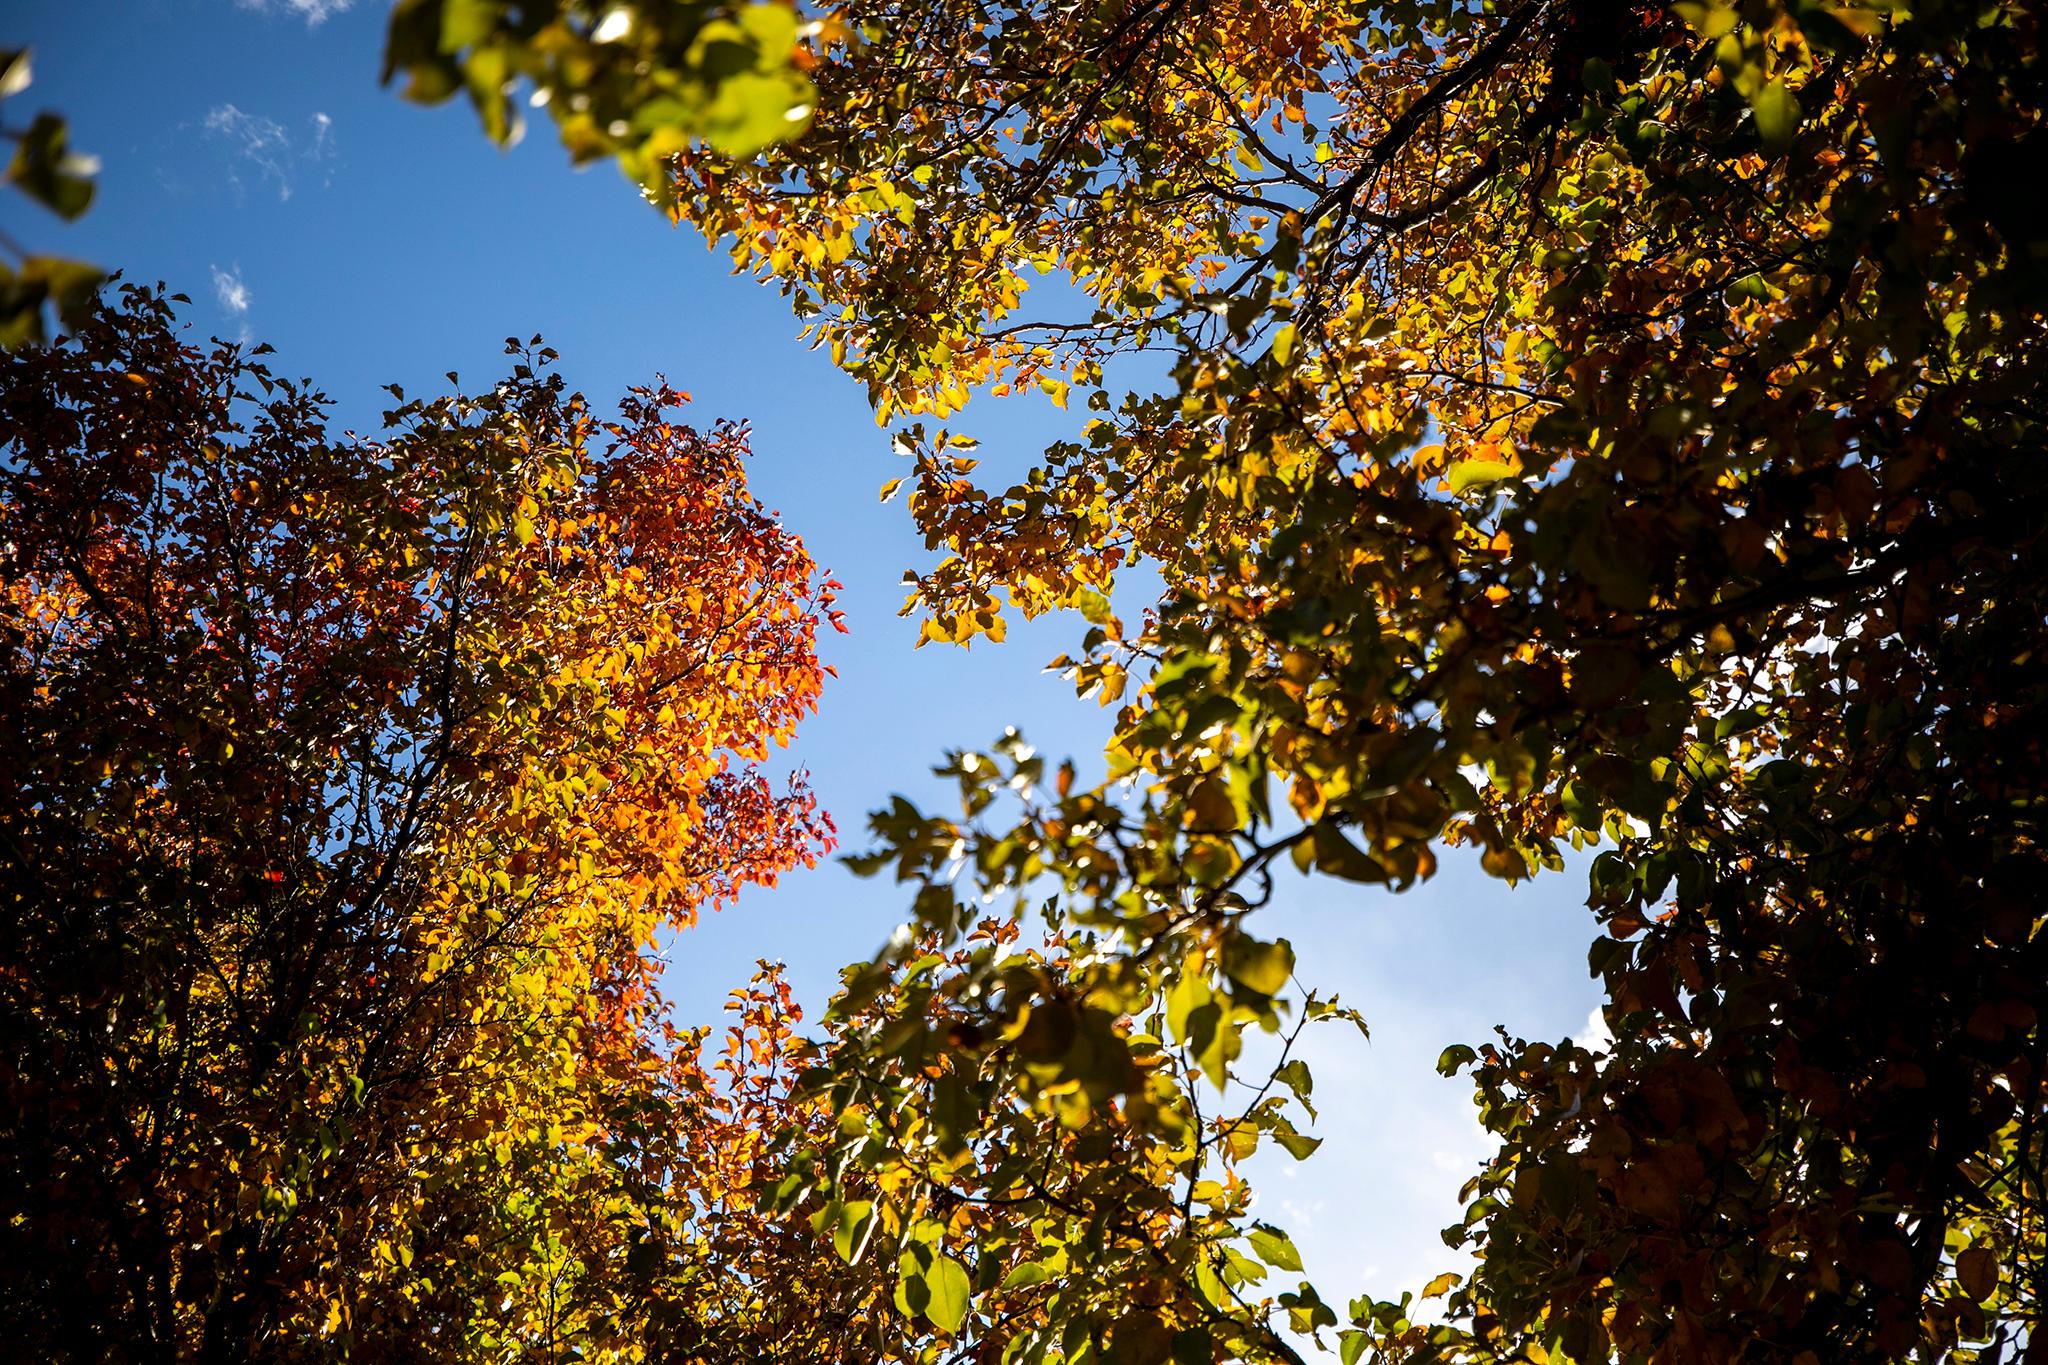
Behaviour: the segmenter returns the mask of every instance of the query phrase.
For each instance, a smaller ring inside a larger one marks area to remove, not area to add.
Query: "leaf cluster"
[[[50,306],[65,327],[77,327],[90,310],[106,272],[86,263],[28,251],[6,238],[0,240],[14,263],[0,265],[0,351],[43,341],[46,335],[44,308]],[[15,144],[3,178],[6,185],[66,220],[75,220],[88,209],[94,196],[97,159],[72,150],[66,121],[58,114],[42,110],[25,129],[0,125],[0,137]],[[0,49],[0,105],[27,89],[32,82],[31,55],[27,49]]]

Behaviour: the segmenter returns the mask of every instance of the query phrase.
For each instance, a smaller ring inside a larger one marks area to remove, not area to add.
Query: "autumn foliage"
[[[1267,998],[1229,967],[1283,949],[1256,939],[1278,867],[1400,889],[1464,847],[1506,883],[1572,868],[1587,878],[1612,1048],[1512,1039],[1450,1049],[1499,1145],[1446,1238],[1479,1254],[1444,1323],[1370,1294],[1324,1323],[1189,1235],[1168,1249],[1183,1284],[1221,1275],[1210,1311],[1334,1328],[1343,1356],[1650,1362],[2045,1358],[2040,1301],[2048,1225],[2042,811],[2047,242],[2029,199],[2048,167],[2038,12],[2025,3],[1384,3],[855,4],[814,39],[819,114],[801,142],[745,161],[699,150],[677,159],[677,213],[782,291],[887,422],[1037,393],[1077,412],[1076,431],[1015,482],[984,482],[970,439],[906,428],[908,507],[936,551],[907,604],[936,642],[1001,638],[1005,616],[1073,609],[1089,622],[1064,670],[1115,717],[1104,788],[1014,784],[1002,754],[969,755],[959,815],[888,810],[876,831],[929,926],[966,933],[993,899],[1037,905],[1096,937],[1082,979],[1128,1013],[1007,1086],[1050,1105],[1137,1094],[1104,1039],[1166,1032],[1218,1077],[1241,1073],[1236,1032],[1266,1019]],[[994,1030],[997,966],[970,964],[950,988],[963,1014]],[[1127,620],[1109,594],[1137,563],[1164,581],[1155,607]],[[1067,1358],[1108,1309],[1077,1300]]]
[[[0,712],[0,869],[6,932],[0,936],[0,1317],[11,1351],[48,1360],[498,1359],[573,1340],[586,1359],[608,1358],[641,1337],[650,1297],[628,1279],[639,1241],[691,1211],[679,1176],[710,1155],[725,1102],[657,997],[657,935],[828,848],[832,829],[801,783],[777,787],[764,767],[819,695],[814,635],[836,588],[745,490],[743,428],[675,425],[673,389],[634,390],[609,420],[566,391],[547,351],[514,346],[510,377],[476,395],[396,401],[379,438],[329,435],[324,398],[233,345],[194,346],[159,293],[132,287],[70,340],[6,357],[0,376]]]
[[[782,293],[895,434],[908,509],[931,550],[906,603],[928,642],[1001,641],[1009,618],[1071,611],[1086,625],[1057,667],[1110,721],[1100,783],[1008,735],[945,760],[958,810],[890,804],[854,869],[901,883],[911,923],[846,978],[811,1039],[773,969],[739,992],[720,1062],[668,1024],[655,989],[655,935],[819,852],[831,827],[762,768],[818,694],[813,638],[835,588],[743,490],[740,430],[673,427],[665,388],[596,417],[527,348],[488,393],[397,404],[377,440],[329,439],[323,400],[233,347],[192,350],[149,291],[0,370],[0,562],[5,575],[0,985],[0,1325],[25,1353],[72,1360],[393,1358],[1181,1365],[1305,1359],[1689,1365],[2048,1361],[2048,915],[2043,914],[2048,586],[2048,81],[2028,0],[1502,0],[1113,0],[1090,6],[853,0],[813,19],[790,5],[405,2],[394,9],[388,70],[430,103],[466,91],[500,141],[530,80],[576,159],[615,158],[655,203]],[[1242,1176],[1261,1151],[1313,1155],[1314,1080],[1294,1050],[1303,1027],[1356,1021],[1264,926],[1286,870],[1401,892],[1459,857],[1501,880],[1584,878],[1608,1039],[1451,1041],[1439,1069],[1468,1079],[1494,1151],[1461,1187],[1468,1273],[1325,1300]],[[941,420],[1038,395],[1074,426],[1006,487]]]

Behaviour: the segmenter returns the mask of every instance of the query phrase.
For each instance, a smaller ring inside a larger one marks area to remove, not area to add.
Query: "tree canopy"
[[[699,1252],[672,1239],[746,1179],[762,1096],[719,1084],[656,994],[655,934],[821,853],[832,831],[804,785],[772,785],[763,764],[819,694],[814,637],[837,587],[745,492],[743,429],[678,426],[667,385],[631,392],[609,419],[563,388],[548,351],[511,343],[511,375],[477,394],[394,401],[381,438],[330,437],[324,396],[235,345],[191,346],[162,293],[132,287],[59,346],[0,358],[0,710],[0,875],[7,932],[0,939],[0,1324],[25,1357],[81,1361],[500,1358],[574,1340],[583,1358],[636,1357]],[[782,1046],[782,1017],[752,1000],[741,1026],[748,1050]]]
[[[933,1114],[928,1154],[965,1142],[974,1179],[1001,1169],[1014,1105],[1057,1115],[1075,1131],[1178,1133],[1182,1160],[1226,1136],[1150,1099],[1146,1049],[1178,1050],[1219,1081],[1287,978],[1288,949],[1256,937],[1277,866],[1406,887],[1461,847],[1507,881],[1588,866],[1611,1047],[1506,1038],[1448,1050],[1499,1143],[1449,1237],[1480,1257],[1437,1326],[1404,1301],[1354,1303],[1349,1327],[1302,1295],[1274,1297],[1200,1236],[1157,1243],[1185,1300],[1141,1299],[1163,1327],[1101,1336],[1114,1305],[1074,1305],[1074,1332],[1012,1358],[1157,1360],[1208,1314],[1338,1328],[1345,1357],[1673,1361],[2043,1357],[2041,715],[2045,239],[2031,189],[2048,167],[2037,13],[2025,3],[1831,4],[1409,0],[1378,6],[1129,0],[1085,6],[853,3],[810,46],[818,108],[802,140],[747,159],[697,147],[674,158],[673,211],[787,294],[813,340],[867,387],[879,419],[944,419],[970,402],[1038,394],[1091,415],[1011,487],[980,486],[969,441],[908,426],[908,508],[938,555],[907,604],[936,642],[1001,637],[1005,614],[1077,609],[1091,625],[1063,668],[1114,712],[1110,785],[1080,791],[998,754],[960,756],[961,815],[884,812],[876,832],[939,943],[974,932],[991,898],[1050,910],[1071,945],[1067,973],[1034,987],[993,950],[940,965],[898,946],[847,997],[894,990],[898,1024],[838,1041],[839,1075],[891,1058],[894,1104]],[[1138,562],[1166,584],[1141,621],[1119,620],[1106,594]],[[1249,1357],[1293,1349],[1248,1328],[1209,1343]],[[969,1309],[965,1339],[995,1351],[1008,1320]],[[919,1090],[931,1069],[965,1078],[970,1106]]]
[[[1615,0],[1109,0],[1097,6],[855,0],[838,7],[404,1],[394,9],[385,74],[428,103],[464,92],[502,143],[527,81],[577,161],[615,158],[652,201],[772,284],[896,432],[908,509],[932,552],[907,601],[929,643],[1000,641],[1014,616],[1078,615],[1065,673],[1111,723],[1100,784],[1011,735],[945,760],[959,809],[885,808],[854,867],[901,883],[912,921],[845,983],[810,1035],[772,967],[738,993],[720,1057],[662,1010],[654,935],[825,850],[833,830],[806,792],[761,770],[816,699],[835,586],[744,491],[742,429],[675,426],[667,385],[631,392],[610,421],[567,392],[536,339],[488,391],[395,403],[379,439],[329,438],[323,397],[238,346],[190,347],[161,291],[128,290],[61,342],[0,357],[4,904],[0,965],[1,1320],[24,1352],[62,1359],[870,1360],[942,1365],[1208,1365],[1225,1360],[1693,1362],[2047,1361],[2043,845],[2048,236],[2032,201],[2048,164],[2037,12],[2023,1]],[[1400,891],[1457,857],[1503,880],[1585,877],[1609,1039],[1451,1040],[1439,1069],[1468,1076],[1495,1150],[1462,1190],[1470,1274],[1325,1299],[1242,1175],[1262,1148],[1312,1159],[1315,1082],[1296,1051],[1302,1029],[1365,1021],[1316,989],[1264,913],[1287,869]],[[1051,401],[1074,426],[1008,487],[986,481],[953,414],[1002,402]],[[85,191],[56,124],[9,175],[62,210]],[[8,342],[34,340],[43,294],[11,292]],[[1137,571],[1162,587],[1141,614],[1120,609]]]

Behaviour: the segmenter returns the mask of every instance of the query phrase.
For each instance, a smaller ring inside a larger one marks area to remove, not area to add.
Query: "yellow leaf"
[[[1445,1272],[1437,1276],[1427,1283],[1421,1292],[1420,1297],[1425,1300],[1439,1297],[1445,1295],[1461,1281],[1462,1276],[1455,1272]]]

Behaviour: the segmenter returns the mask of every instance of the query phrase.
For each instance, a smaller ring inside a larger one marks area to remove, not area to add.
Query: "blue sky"
[[[446,370],[479,384],[499,373],[503,338],[543,333],[572,382],[601,403],[660,372],[696,396],[692,420],[748,419],[754,430],[751,484],[844,584],[850,633],[825,645],[839,673],[794,753],[855,848],[868,811],[899,790],[931,807],[946,797],[927,772],[947,748],[984,746],[1012,724],[1048,754],[1098,755],[1108,716],[1040,667],[1078,639],[1078,621],[1038,621],[998,647],[912,649],[916,624],[898,617],[903,571],[926,558],[900,502],[880,505],[878,487],[904,470],[854,384],[797,341],[798,327],[779,295],[737,277],[692,232],[671,228],[609,167],[572,173],[543,121],[509,154],[492,151],[464,106],[423,111],[376,86],[384,8],[377,0],[33,0],[12,7],[0,42],[34,46],[36,83],[9,112],[15,122],[44,105],[68,114],[76,146],[103,158],[98,202],[72,227],[25,202],[0,203],[0,228],[28,247],[91,259],[190,294],[194,331],[270,341],[277,370],[310,376],[336,400],[336,426],[374,429],[384,382],[423,394],[443,389]],[[1309,1043],[1326,1146],[1304,1165],[1280,1157],[1260,1171],[1261,1214],[1292,1228],[1324,1297],[1339,1302],[1367,1287],[1390,1293],[1460,1264],[1436,1236],[1456,1215],[1455,1188],[1486,1150],[1462,1082],[1439,1079],[1432,1064],[1446,1043],[1483,1040],[1496,1022],[1525,1037],[1583,1036],[1597,995],[1583,964],[1592,928],[1578,875],[1552,876],[1511,892],[1454,852],[1435,882],[1399,897],[1330,881],[1286,880],[1261,929],[1294,940],[1302,979],[1364,1010],[1373,1042],[1344,1026]],[[813,1018],[845,962],[868,956],[907,912],[890,885],[857,880],[834,862],[755,895],[677,940],[670,983],[683,1019],[706,1022],[759,956],[785,960]],[[976,407],[952,425],[980,437],[992,465],[1020,462],[1076,419],[1033,400]]]

